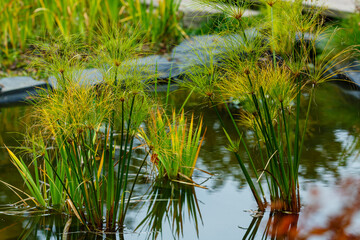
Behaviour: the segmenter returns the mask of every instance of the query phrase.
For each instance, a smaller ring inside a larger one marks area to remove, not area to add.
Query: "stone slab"
[[[44,81],[37,81],[30,77],[6,77],[8,78],[4,78],[0,79],[0,93],[3,94],[8,92],[15,91],[21,89],[26,89],[32,87],[40,86],[46,84],[46,82]]]
[[[0,79],[0,85],[1,89],[0,94],[0,106],[8,106],[14,104],[20,103],[24,103],[29,100],[34,96],[38,94],[39,89],[48,89],[52,87],[44,81],[37,81],[30,77],[9,77],[7,78]]]
[[[100,83],[103,81],[103,77],[101,71],[97,69],[86,69],[82,71],[81,75],[78,76],[78,83],[81,85],[95,85]],[[58,79],[56,77],[52,76],[51,75],[48,79],[49,84],[55,89],[59,87]],[[74,73],[77,74],[81,74],[79,73]]]

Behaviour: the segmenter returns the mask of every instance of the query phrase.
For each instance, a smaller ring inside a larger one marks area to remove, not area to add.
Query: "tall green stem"
[[[244,26],[243,26],[241,18],[239,20],[238,18],[239,27],[240,25],[240,30],[242,33],[244,40],[244,42],[246,46],[248,45],[248,41],[245,30]]]
[[[172,73],[172,69],[171,67],[168,81],[166,96],[166,100],[165,105],[166,107],[168,103],[168,101],[170,90],[171,81]]]
[[[230,117],[235,128],[239,138],[244,147],[248,157],[254,173],[256,178],[258,178],[258,174],[256,168],[254,164],[254,162],[249,151],[246,143],[240,132],[238,127],[236,123],[228,106],[224,100],[222,100],[227,110],[228,114]],[[263,195],[264,195],[264,192],[261,184],[259,181],[259,186]]]
[[[179,115],[183,109],[188,101],[190,97],[194,91],[194,89],[192,89],[190,93],[189,93],[187,97],[183,103],[179,111],[178,112]]]
[[[237,152],[233,152],[244,174],[256,201],[258,205],[260,210],[263,211],[265,210],[265,206],[260,197],[256,188],[255,187],[253,182],[240,156]],[[217,115],[223,129],[230,143],[233,145],[233,143],[225,128],[225,125],[212,99],[210,98],[209,98],[212,105]],[[247,149],[247,154],[250,158],[250,160],[251,164],[256,176],[257,176],[257,173],[250,154]],[[241,136],[240,131],[237,130],[239,134],[239,136],[246,149],[245,143],[242,137]],[[235,124],[235,128],[237,128],[236,123],[232,117],[232,114],[229,112],[234,124]],[[263,195],[264,195],[264,193],[260,182],[259,181],[259,186]],[[228,111],[230,111],[229,109],[228,109],[227,107]]]
[[[272,51],[274,67],[275,71],[276,69],[277,64],[276,61],[275,46],[276,48],[275,41],[275,37],[274,26],[275,28],[274,19],[273,6],[270,6],[271,15],[272,31]]]

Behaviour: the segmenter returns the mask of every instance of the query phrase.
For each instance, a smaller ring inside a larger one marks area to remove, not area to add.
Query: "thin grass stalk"
[[[274,25],[275,27],[274,19],[273,6],[270,6],[271,16],[272,30],[272,34],[273,50],[272,48],[273,61],[275,72],[276,70],[277,64],[276,60],[275,47],[275,40]]]
[[[38,189],[40,189],[40,183],[39,179],[40,181],[38,170],[37,158],[35,152],[36,154],[35,145],[33,145],[33,150],[32,148],[33,156],[33,160],[34,158],[33,164],[34,162],[35,176],[35,181],[37,185]]]
[[[45,174],[47,175],[47,179],[49,179],[49,184],[50,195],[54,196],[55,198],[56,194],[56,187],[53,181],[50,180],[50,179],[54,179],[53,172],[51,167],[48,161],[45,161],[44,166],[44,171],[45,173],[47,168],[49,171]],[[44,158],[47,160],[48,160],[48,156],[47,153],[45,153]],[[55,203],[56,199],[52,199],[53,203]]]
[[[75,158],[73,153],[72,152],[69,148],[69,145],[64,144],[66,145],[64,145],[67,155],[67,159],[70,159],[70,163],[72,164],[72,169],[75,171],[75,179],[74,178],[73,176],[74,174],[70,175],[69,176],[70,179],[77,180],[78,187],[82,193],[85,205],[84,203],[84,205],[87,212],[89,212],[90,219],[93,224],[94,220],[92,214],[91,214],[88,202],[86,196],[81,179],[79,178],[80,174],[83,178],[82,172],[81,174],[79,173],[83,171],[79,170],[79,165],[75,163],[74,158]]]
[[[172,74],[172,67],[170,70],[168,82],[166,95],[166,99],[165,106],[169,105],[168,104],[168,100],[170,91],[171,78]]]
[[[263,211],[265,210],[265,206],[260,197],[247,170],[241,158],[238,153],[234,151],[235,157],[236,157],[243,172],[252,192],[255,199],[261,211]],[[210,102],[212,103],[212,107],[214,108],[222,127],[230,143],[235,147],[230,137],[227,133],[225,126],[221,117],[214,103],[210,97],[209,98]]]
[[[248,42],[248,40],[246,34],[245,29],[242,23],[242,19],[240,18],[236,18],[238,21],[240,28],[240,30],[243,36],[246,47],[249,43]]]
[[[263,152],[262,151],[260,142],[260,138],[257,131],[258,131],[255,122],[254,124],[254,131],[256,139],[257,145],[259,149],[260,157],[262,165],[262,167],[263,165],[265,170],[266,168],[266,164],[264,160]],[[271,186],[268,178],[266,174],[265,177],[265,178],[268,186]],[[272,193],[272,189],[273,188],[269,187],[270,195],[274,195]],[[257,181],[260,181],[260,177],[259,176]],[[265,196],[264,193],[263,195],[266,202]],[[260,185],[262,186],[261,183]]]
[[[259,103],[255,94],[256,93],[252,93],[252,100],[256,107],[258,116],[259,116],[260,120],[255,117],[258,126],[259,126],[263,136],[264,136],[267,153],[269,157],[272,156],[273,153],[277,151],[273,146],[269,134],[266,129],[267,128],[263,119],[262,114],[260,110]],[[268,185],[270,190],[271,196],[271,201],[274,197],[272,196],[278,196],[277,186],[274,181],[270,181],[270,185]],[[274,163],[272,160],[270,166],[271,172],[273,172],[277,171],[277,167]],[[248,78],[250,82],[251,82],[250,78]]]
[[[114,204],[114,190],[113,192],[114,186],[114,169],[112,157],[113,155],[113,149],[112,144],[114,143],[113,138],[110,133],[110,144],[109,161],[107,183],[107,195],[106,199],[107,199],[106,203],[107,209],[107,223],[106,221],[107,230],[111,230],[110,225],[114,224],[113,223],[114,208],[113,202]]]
[[[244,147],[250,162],[252,168],[256,178],[258,178],[258,174],[256,168],[254,164],[254,162],[249,151],[246,143],[240,132],[238,127],[236,123],[228,106],[224,100],[221,101],[223,101],[229,115],[232,121],[234,128],[235,128],[239,138],[241,142]],[[264,192],[261,184],[259,181],[259,187],[263,195],[264,195]]]
[[[210,96],[209,99],[211,103],[212,107],[215,111],[222,127],[225,129],[225,125],[221,117],[219,112],[218,111],[216,106]]]
[[[114,214],[113,218],[116,218],[117,210],[118,212],[119,203],[119,199],[121,188],[119,181],[120,177],[120,173],[122,175],[123,170],[122,163],[126,154],[123,156],[123,147],[125,148],[127,142],[127,138],[124,144],[124,123],[125,125],[124,117],[125,113],[124,106],[124,101],[121,101],[121,133],[120,146],[118,163],[119,169],[118,168],[117,183],[118,183],[116,189],[115,201],[114,208]],[[126,149],[124,149],[125,153],[126,153]],[[115,226],[113,223],[113,227]]]
[[[126,206],[123,213],[123,216],[126,216],[127,211],[131,200],[132,194],[133,194],[135,185],[139,175],[140,175],[141,170],[146,160],[149,155],[149,151],[144,158],[138,170],[133,183],[130,191],[129,194]],[[119,227],[121,228],[123,223],[124,222],[120,223],[119,222]]]
[[[270,114],[269,109],[265,96],[264,92],[262,87],[260,87],[260,92],[264,102],[265,114],[267,117],[267,122],[270,128],[270,130],[273,142],[274,142],[275,150],[279,151],[278,141],[276,138],[276,136],[274,128]],[[281,172],[282,174],[280,175],[283,182],[283,186],[280,186],[285,188],[286,192],[288,192],[288,181],[287,176],[285,172],[284,161],[283,156],[282,156],[279,154],[278,162],[280,166]]]
[[[120,178],[119,182],[118,183],[119,190],[118,191],[118,196],[121,200],[120,204],[123,205],[125,190],[126,192],[127,178],[128,174],[129,164],[131,158],[132,152],[133,136],[130,136],[131,119],[133,112],[134,103],[135,103],[136,94],[134,94],[132,100],[129,114],[127,130],[126,138],[124,148],[124,150],[122,158],[122,165],[120,171],[121,171]],[[125,166],[126,148],[129,140],[129,136],[131,139],[130,141],[129,152],[128,156],[127,169],[125,175],[125,182],[123,185],[123,181]],[[119,223],[123,222],[125,215],[123,215],[124,210],[122,206],[121,212],[119,214]],[[118,204],[116,201],[117,207],[118,207],[119,202]],[[120,197],[121,194],[121,199]]]
[[[298,91],[296,99],[296,121],[295,130],[294,155],[294,166],[299,166],[299,150],[300,152],[299,145],[299,130],[300,126],[299,122],[300,112],[300,98],[301,92],[300,79],[299,77],[297,82],[298,86]],[[294,174],[297,175],[297,173]]]
[[[158,76],[157,77],[158,71],[158,62],[156,62],[155,69],[155,85],[154,89],[155,95],[155,99],[157,99],[157,90]]]
[[[110,229],[110,224],[113,225],[114,213],[113,205],[114,201],[114,185],[115,187],[114,172],[113,154],[114,148],[114,129],[115,113],[115,109],[112,109],[111,117],[110,122],[110,138],[109,142],[110,144],[109,148],[108,163],[108,176],[107,183],[108,181],[107,188],[107,200],[106,204],[107,208],[107,224],[106,222],[107,229]],[[115,67],[115,72],[114,81],[115,89],[112,90],[116,92],[117,82],[117,67]],[[115,103],[115,98],[114,101]]]
[[[80,151],[82,152],[84,157],[85,163],[84,165],[87,167],[88,171],[88,176],[87,178],[90,183],[92,194],[90,194],[90,196],[92,195],[94,200],[90,201],[93,205],[94,203],[93,209],[94,207],[98,217],[97,220],[97,221],[101,220],[100,213],[99,205],[95,203],[98,201],[98,197],[94,181],[93,171],[90,169],[95,169],[90,166],[90,161],[91,161],[87,155],[87,148],[85,145],[85,140],[83,134],[84,133],[80,133],[80,140],[82,141],[83,145],[83,150]],[[98,222],[98,226],[102,224]],[[100,220],[99,218],[100,216]]]
[[[99,180],[97,177],[97,171],[95,170],[99,169],[100,165],[98,168],[96,160],[96,155],[97,151],[101,141],[100,139],[99,142],[96,144],[99,144],[98,146],[95,146],[94,143],[96,139],[96,136],[95,131],[93,135],[93,131],[95,130],[89,129],[90,147],[89,146],[90,154],[92,154],[93,164],[92,168],[93,170],[91,177],[91,178],[94,182],[96,191],[95,195],[98,199],[97,198],[95,202],[98,202],[98,204],[96,204],[98,210],[98,215],[100,219],[100,223],[102,226],[102,219],[103,213],[101,201],[100,191]],[[93,149],[94,149],[94,151],[90,151]]]
[[[134,137],[131,137],[129,148],[130,146],[130,148],[126,165],[126,168],[125,177],[122,189],[121,200],[120,204],[121,208],[121,211],[119,215],[119,225],[121,225],[124,223],[125,217],[125,213],[124,215],[125,209],[125,205],[126,191],[128,180],[128,175],[130,166],[130,162],[132,154],[132,150]]]
[[[52,169],[56,176],[59,180],[60,184],[64,187],[63,188],[66,192],[66,193],[70,199],[70,201],[74,204],[75,208],[72,210],[78,211],[79,207],[76,207],[77,203],[73,201],[72,195],[71,195],[66,187],[66,186],[57,173],[57,172],[53,165],[49,162],[48,163]],[[87,228],[89,227],[85,224],[86,222],[86,221],[79,212],[77,212],[77,216],[80,216],[80,219],[79,219]],[[45,157],[45,161],[48,161],[47,157],[46,159]]]
[[[192,89],[191,92],[190,92],[185,100],[182,105],[178,112],[178,114],[180,114],[184,108],[189,99],[194,91],[194,89]]]
[[[81,160],[78,153],[76,149],[76,146],[74,142],[71,142],[69,148],[71,159],[73,160],[73,165],[74,169],[77,169],[76,176],[78,180],[78,184],[77,188],[81,189],[82,195],[82,199],[84,200],[84,204],[87,212],[89,216],[89,221],[92,226],[92,227],[96,227],[96,219],[91,210],[89,209],[93,209],[92,203],[89,198],[88,190],[86,186],[86,182],[84,182],[85,179],[84,172],[81,168]],[[77,162],[74,161],[76,158]],[[78,177],[81,176],[81,178]]]
[[[260,210],[261,211],[265,211],[265,205],[261,199],[257,191],[249,174],[240,156],[237,152],[234,152],[235,155],[242,170],[249,185],[255,199],[257,203]]]
[[[293,156],[292,158],[291,151],[291,147],[289,137],[289,130],[287,126],[287,124],[284,107],[283,102],[283,101],[280,102],[281,106],[281,107],[283,122],[285,130],[285,134],[287,147],[288,160],[291,185],[291,187],[292,189],[296,187],[297,176],[295,174],[296,170],[294,167]]]
[[[258,117],[259,115],[260,122],[255,118],[260,129],[265,139],[265,141],[267,145],[267,147],[269,143],[270,148],[271,149],[273,150],[270,152],[268,151],[269,156],[274,152],[270,139],[265,127],[266,126],[264,121],[263,118],[261,110],[260,112],[259,102],[254,92],[252,82],[249,75],[247,75],[247,78],[249,82],[252,89],[253,89],[251,94],[252,100],[254,104],[257,111]]]

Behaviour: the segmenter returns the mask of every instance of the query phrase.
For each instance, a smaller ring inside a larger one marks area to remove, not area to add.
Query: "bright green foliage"
[[[258,24],[255,37],[251,36],[242,23],[243,7],[247,5],[246,1],[236,1],[233,7],[222,7],[223,0],[214,1],[198,0],[203,4],[222,11],[225,16],[239,22],[237,30],[232,28],[233,40],[226,42],[225,46],[234,51],[229,51],[225,61],[222,61],[220,67],[212,68],[213,51],[209,51],[209,61],[204,65],[200,64],[192,70],[188,77],[192,80],[182,85],[190,88],[192,92],[200,93],[207,97],[217,115],[229,141],[229,150],[233,152],[248,183],[260,210],[265,210],[267,204],[264,188],[268,189],[272,206],[275,210],[294,212],[300,211],[300,203],[298,173],[304,139],[315,86],[328,80],[346,68],[336,69],[339,63],[344,64],[351,55],[353,48],[348,48],[341,52],[336,54],[328,47],[323,50],[321,56],[317,55],[317,44],[319,39],[323,37],[323,30],[321,14],[323,9],[319,8],[309,12],[305,12],[301,1],[288,2],[279,0],[264,2],[268,10],[264,12],[265,17]],[[237,125],[236,119],[243,123],[253,131],[258,151],[258,157],[251,153]],[[221,115],[217,109],[217,101],[224,105],[233,123],[233,127],[224,125]],[[308,83],[311,87],[309,104],[306,111],[300,111],[300,102],[303,91],[307,90]],[[238,100],[241,105],[241,112],[240,117],[234,115],[230,110],[227,104],[228,99]],[[228,133],[231,128],[235,128],[238,139],[233,140]],[[239,153],[241,144],[247,155],[246,160]],[[327,71],[330,67],[334,72]]]
[[[60,35],[65,39],[69,38],[72,34],[79,34],[85,39],[87,43],[92,44],[94,39],[98,34],[98,26],[108,26],[108,22],[118,23],[128,23],[135,26],[140,25],[147,33],[148,42],[156,43],[165,42],[170,40],[176,42],[180,37],[185,35],[179,23],[181,16],[178,12],[179,1],[175,0],[165,0],[159,1],[159,7],[154,7],[153,3],[148,6],[139,0],[124,1],[118,0],[20,0],[4,0],[0,2],[0,51],[8,57],[12,49],[24,49],[31,39],[36,36]]]
[[[360,29],[359,25],[360,21],[360,12],[355,12],[357,13],[350,14],[345,18],[340,20],[339,24],[339,28],[334,28],[329,30],[337,32],[336,33],[332,43],[332,47],[337,51],[344,49],[350,46],[354,46],[355,45],[359,50],[360,36]]]
[[[175,43],[182,37],[186,37],[185,33],[181,27],[180,23],[181,17],[180,13],[178,11],[181,0],[165,0],[155,1],[159,4],[156,8],[153,0],[151,1],[149,7],[141,0],[128,0],[125,4],[129,17],[131,21],[139,25],[143,31],[146,31],[147,40],[153,44],[165,43],[168,44]]]
[[[34,120],[28,139],[31,164],[9,151],[12,160],[24,181],[29,193],[24,192],[6,183],[5,184],[20,196],[25,205],[33,202],[36,206],[73,214],[90,229],[102,229],[113,231],[122,228],[137,177],[141,170],[141,164],[132,185],[129,180],[129,170],[136,136],[143,138],[150,150],[152,164],[157,171],[159,177],[194,185],[191,179],[204,137],[202,119],[195,125],[193,116],[186,118],[183,109],[191,94],[198,93],[206,97],[217,114],[229,143],[228,149],[233,152],[248,183],[260,210],[265,210],[267,203],[264,193],[268,190],[273,209],[296,213],[300,211],[300,202],[298,173],[302,149],[315,86],[328,80],[346,68],[334,69],[339,63],[343,64],[351,57],[352,47],[336,53],[327,44],[321,55],[317,55],[317,40],[323,36],[321,10],[305,14],[301,1],[287,2],[276,0],[265,1],[267,8],[264,19],[258,19],[255,37],[248,33],[242,20],[245,8],[251,5],[248,1],[233,1],[234,5],[223,5],[229,2],[222,0],[215,1],[201,0],[202,4],[221,10],[225,17],[238,24],[231,28],[232,40],[206,45],[203,49],[208,57],[204,60],[202,51],[196,52],[199,62],[186,74],[190,81],[181,83],[192,90],[178,113],[174,112],[170,116],[154,104],[144,85],[148,80],[143,78],[148,66],[134,67],[138,57],[144,54],[146,44],[177,38],[183,35],[177,13],[179,2],[175,0],[161,0],[157,9],[151,4],[148,8],[138,0],[125,1],[99,0],[74,2],[70,0],[60,1],[20,1],[20,6],[9,0],[0,4],[4,14],[0,14],[0,33],[4,33],[1,45],[3,53],[8,54],[10,47],[23,46],[34,23],[43,23],[49,33],[60,32],[61,37],[34,49],[37,56],[34,64],[47,69],[58,82],[58,88],[50,93],[41,93],[34,107]],[[91,62],[102,72],[103,83],[96,86],[83,85],[85,61]],[[255,160],[237,125],[237,121],[242,122],[253,131],[258,151]],[[217,103],[224,104],[237,134],[237,140],[231,138],[217,108]],[[159,209],[160,217],[175,202],[165,205],[154,201],[144,222],[154,223],[154,229],[158,229],[158,216],[149,215],[151,211]],[[238,99],[242,106],[241,117],[233,115],[227,104],[228,99]],[[300,102],[309,84],[311,88],[306,111],[301,111]],[[227,51],[226,61],[212,54],[220,46],[234,51]],[[92,49],[83,45],[84,38],[91,44],[95,41],[98,45],[92,58],[90,54]],[[248,158],[241,158],[240,145],[245,149]],[[168,103],[171,79],[169,78],[165,107]],[[180,203],[174,207],[174,213],[179,214]],[[24,22],[24,29],[17,28],[19,22]],[[80,32],[80,37],[73,37],[73,32]],[[139,130],[141,123],[146,123],[146,128]],[[160,189],[155,190],[155,200]],[[114,146],[119,146],[118,155]],[[148,156],[144,154],[143,164]],[[177,217],[172,220],[179,224]],[[121,11],[115,11],[121,6]]]
[[[14,164],[24,179],[34,201],[39,207],[52,208],[58,211],[72,213],[76,215],[82,223],[88,225],[92,229],[101,229],[105,228],[109,231],[113,231],[122,226],[131,194],[128,176],[133,145],[134,133],[130,129],[132,117],[135,111],[141,111],[141,108],[134,109],[134,103],[140,96],[134,95],[123,102],[120,115],[122,120],[120,128],[120,143],[121,149],[118,157],[114,162],[115,152],[114,147],[117,141],[111,131],[115,131],[110,120],[112,111],[113,96],[103,89],[105,94],[94,91],[94,87],[88,86],[79,86],[75,85],[68,89],[54,91],[50,97],[40,99],[34,113],[39,125],[32,131],[36,134],[29,140],[34,149],[30,149],[33,154],[32,164],[29,165],[9,151]],[[129,112],[125,111],[126,106],[130,107]],[[115,172],[115,165],[119,166]]]
[[[33,25],[32,20],[32,11],[29,10],[30,5],[28,1],[0,1],[0,26],[1,24],[0,31],[0,49],[7,57],[10,53],[11,48],[18,47],[22,48],[25,47],[27,38],[31,33]]]
[[[30,194],[20,191],[20,195],[24,194],[38,206],[44,208],[49,208],[75,215],[85,225],[92,229],[98,229],[113,231],[122,228],[136,179],[141,169],[141,164],[133,182],[129,181],[129,172],[134,144],[134,140],[140,125],[146,117],[150,109],[151,103],[140,85],[141,81],[136,74],[124,79],[116,77],[120,74],[130,72],[130,66],[122,63],[130,58],[132,53],[142,45],[141,38],[130,38],[126,35],[113,34],[104,40],[102,48],[103,66],[108,64],[108,59],[114,59],[103,74],[104,83],[97,86],[84,84],[88,76],[83,74],[84,70],[81,58],[76,57],[79,48],[75,47],[71,48],[69,42],[57,42],[54,47],[46,45],[37,49],[44,49],[36,64],[47,67],[58,81],[57,88],[49,92],[40,91],[34,102],[32,126],[29,130],[28,145],[32,160],[31,165],[15,155],[9,150],[13,163],[18,169],[25,182]],[[119,150],[115,156],[115,146],[120,146]],[[121,60],[121,64],[117,66],[116,60]],[[117,46],[116,41],[120,42],[123,46]],[[148,155],[144,155],[143,165]]]
[[[187,180],[191,180],[191,179],[199,153],[203,139],[200,142],[202,127],[202,118],[196,127],[194,123],[194,116],[191,117],[189,126],[183,111],[178,116],[174,110],[171,117],[167,117],[164,112],[158,109],[157,112],[151,113],[147,127],[147,131],[142,130],[141,136],[144,138],[151,151],[151,160],[158,172],[159,178],[166,177],[173,180],[178,180],[182,179]]]

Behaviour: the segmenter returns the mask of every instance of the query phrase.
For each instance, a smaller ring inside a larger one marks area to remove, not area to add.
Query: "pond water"
[[[180,186],[175,183],[154,183],[152,174],[144,173],[136,187],[132,207],[125,222],[126,228],[123,234],[86,233],[82,227],[77,224],[75,218],[71,219],[72,223],[69,234],[63,235],[65,225],[69,220],[68,216],[58,215],[35,216],[26,213],[22,216],[12,215],[10,211],[0,215],[0,239],[124,239],[128,240],[143,239],[186,239],[190,240],[201,239],[213,240],[224,239],[266,239],[264,232],[269,221],[269,212],[265,212],[264,216],[258,216],[255,203],[237,162],[232,153],[225,149],[227,142],[214,112],[204,103],[203,99],[192,96],[185,110],[204,115],[204,124],[207,128],[206,136],[196,167],[212,174],[211,175],[199,170],[194,172],[194,181],[206,188]],[[331,196],[342,179],[350,177],[357,177],[360,172],[359,152],[360,148],[360,101],[344,93],[337,85],[325,84],[316,92],[300,166],[300,179],[303,210],[311,203],[311,190],[315,187],[321,188],[326,196]],[[0,142],[1,146],[17,146],[27,122],[31,107],[23,106],[1,109]],[[16,169],[10,162],[4,148],[0,150],[0,179],[22,188],[23,182]],[[0,184],[0,204],[4,205],[20,200],[6,187]],[[181,104],[187,95],[186,91],[176,91],[171,95],[170,102],[175,105]],[[325,214],[332,209],[337,202],[328,197],[324,203]],[[221,105],[220,109],[228,126],[232,125]],[[251,132],[241,128],[247,140],[251,142]],[[306,219],[301,212],[296,222],[301,225]],[[321,223],[321,217],[313,219],[313,225]],[[141,154],[135,156],[134,161],[140,160]],[[279,236],[272,239],[284,239]],[[149,165],[146,172],[150,171]]]

